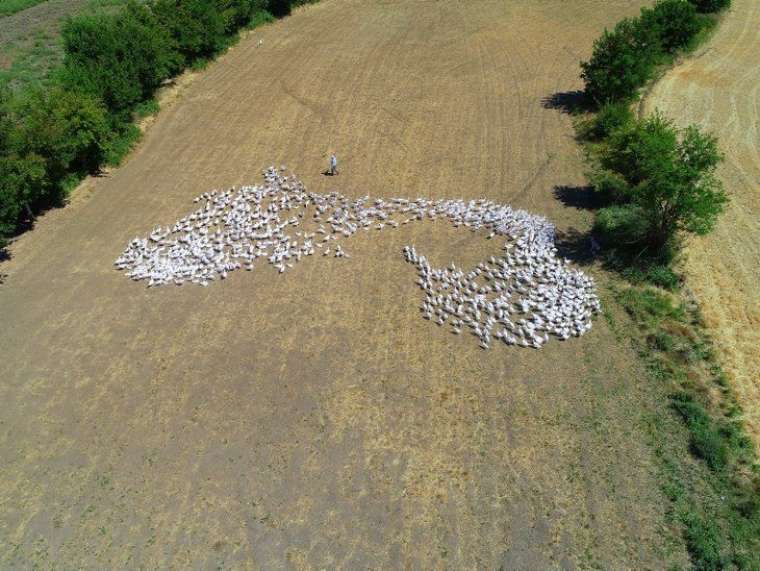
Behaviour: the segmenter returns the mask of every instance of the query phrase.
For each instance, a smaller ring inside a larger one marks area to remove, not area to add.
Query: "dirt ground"
[[[726,160],[719,173],[732,200],[714,233],[689,242],[686,265],[689,286],[698,298],[710,332],[717,344],[724,365],[744,406],[747,425],[756,445],[760,449],[760,317],[760,139],[760,66],[757,61],[760,50],[760,4],[752,0],[734,0],[732,8],[703,52],[675,68],[659,81],[646,101],[646,111],[660,109],[682,126],[695,123],[718,135]]]
[[[583,167],[569,118],[547,103],[553,94],[580,88],[577,65],[603,27],[638,9],[639,3],[626,1],[436,2],[326,0],[251,35],[183,89],[176,103],[161,112],[137,151],[123,167],[78,189],[70,206],[47,214],[13,246],[0,296],[0,567],[4,568],[465,569],[658,569],[684,559],[683,545],[671,541],[645,421],[659,403],[630,350],[618,342],[603,317],[582,339],[551,343],[540,351],[499,347],[488,352],[421,319],[414,271],[399,254],[403,244],[414,243],[437,263],[481,260],[495,245],[481,236],[435,224],[351,240],[352,259],[300,265],[280,278],[271,267],[234,275],[215,286],[147,289],[111,269],[128,240],[189,211],[192,197],[209,189],[257,181],[263,167],[284,162],[314,190],[359,195],[492,198],[550,216],[564,229],[588,227],[588,213],[567,207],[554,198],[553,187],[583,185]],[[329,150],[335,150],[343,167],[340,177],[322,177]]]

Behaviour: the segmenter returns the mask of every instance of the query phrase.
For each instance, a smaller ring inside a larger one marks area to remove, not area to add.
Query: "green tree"
[[[102,99],[108,108],[119,120],[126,120],[131,109],[138,103],[150,98],[161,82],[179,70],[182,58],[176,48],[176,44],[169,31],[160,24],[155,16],[147,6],[131,2],[116,14],[81,16],[67,21],[62,30],[65,51],[63,76],[65,83]]]
[[[722,159],[717,140],[713,135],[701,133],[697,127],[692,126],[680,131],[668,120],[657,112],[649,118],[635,122],[613,133],[598,155],[601,167],[623,179],[627,185],[625,196],[647,220],[646,242],[657,251],[672,243],[677,234],[683,232],[703,235],[712,230],[728,199],[714,172]]]
[[[25,99],[21,108],[22,120],[19,127],[19,143],[26,153],[32,153],[44,159],[48,178],[53,185],[59,185],[70,173],[85,174],[96,171],[102,162],[110,135],[109,125],[106,110],[100,101],[87,94],[58,85],[51,88],[33,90]],[[61,196],[50,196],[52,202],[57,202]]]
[[[216,0],[216,4],[224,23],[225,29],[225,33],[229,35],[241,28],[249,24],[255,14],[268,10],[268,0]]]
[[[46,186],[45,169],[45,164],[42,158],[33,154],[22,157],[15,154],[0,157],[0,249],[6,245],[8,237],[14,233],[23,217],[31,217],[32,213],[31,205],[38,201]]]
[[[652,76],[658,55],[661,53],[657,31],[641,25],[640,20],[628,18],[619,22],[612,32],[605,30],[602,36],[595,41],[591,59],[581,63],[582,75],[585,85],[585,93],[590,99],[598,104],[632,100],[637,97],[639,88],[645,84]]]
[[[19,135],[19,117],[9,91],[0,87],[0,248],[5,247],[8,237],[14,234],[22,217],[31,215],[31,205],[41,193],[45,185],[45,170],[44,161],[41,157],[31,154],[24,156],[19,153],[21,137]]]
[[[157,0],[152,7],[153,12],[158,20],[174,39],[178,50],[182,55],[186,64],[199,58],[211,56],[223,46],[225,37],[225,22],[215,0]]]
[[[689,43],[702,29],[703,23],[694,6],[685,0],[661,0],[655,4],[653,8],[643,8],[640,15],[641,25],[646,28],[655,32],[662,50],[671,54],[682,48],[686,47]]]

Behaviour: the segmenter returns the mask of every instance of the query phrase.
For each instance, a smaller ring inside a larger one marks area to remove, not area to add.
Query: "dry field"
[[[699,300],[708,327],[718,346],[725,369],[732,379],[745,411],[746,422],[756,445],[760,447],[760,277],[760,112],[760,66],[758,62],[760,51],[760,3],[753,0],[734,0],[733,7],[704,52],[678,66],[657,83],[645,104],[647,112],[659,108],[682,125],[695,123],[717,134],[727,158],[719,174],[733,200],[714,233],[691,241],[688,248],[686,267],[689,286]]]
[[[351,240],[351,259],[300,265],[281,278],[268,266],[212,286],[146,289],[111,269],[128,240],[189,211],[192,197],[206,190],[256,181],[263,166],[286,163],[314,190],[387,196],[489,197],[550,216],[564,229],[588,227],[588,213],[566,207],[554,198],[554,186],[583,184],[582,166],[569,118],[544,103],[552,94],[580,88],[577,65],[603,27],[639,9],[639,1],[437,2],[327,0],[250,36],[187,86],[173,105],[162,111],[140,147],[122,168],[82,186],[67,208],[51,212],[13,246],[0,299],[0,568],[406,568],[443,569],[660,568],[684,558],[683,546],[671,543],[644,420],[660,403],[629,349],[618,343],[603,317],[583,339],[551,343],[539,351],[499,346],[488,352],[421,319],[414,271],[399,254],[403,244],[414,243],[437,263],[480,261],[495,245],[477,235],[432,224]],[[339,154],[343,174],[334,178],[320,176],[331,148]]]

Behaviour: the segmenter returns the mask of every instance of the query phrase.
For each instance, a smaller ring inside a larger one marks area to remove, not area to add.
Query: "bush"
[[[649,259],[643,259],[638,265],[634,260],[633,265],[629,265],[622,270],[622,275],[630,282],[634,284],[640,284],[644,283],[654,285],[670,291],[677,291],[681,284],[681,277],[677,274],[665,263],[668,260],[663,260],[653,261]],[[631,261],[619,256],[620,252],[617,252],[618,256],[615,261],[621,264],[624,262],[631,263]]]
[[[273,15],[269,12],[265,10],[256,12],[246,25],[249,28],[254,28],[267,23],[273,22],[275,19]]]
[[[122,11],[112,15],[82,16],[69,20],[64,26],[62,32],[65,52],[63,77],[66,84],[102,99],[118,121],[128,120],[130,111],[137,103],[150,98],[162,81],[180,69],[181,57],[176,49],[176,42],[147,6],[129,2]]]
[[[587,177],[593,188],[595,193],[597,193],[603,202],[612,203],[623,203],[629,200],[630,192],[630,188],[624,177],[618,173],[598,167],[587,173]]]
[[[620,247],[635,245],[642,243],[646,238],[649,224],[645,212],[641,208],[630,204],[625,205],[616,205],[600,209],[597,213],[595,220],[594,230],[600,237],[605,244]]]
[[[670,296],[662,293],[652,288],[641,289],[637,288],[629,288],[620,294],[620,301],[627,312],[637,323],[650,330],[655,330],[664,319],[671,319],[678,321],[683,321],[685,317],[684,308],[680,305],[674,305]]]
[[[690,3],[693,4],[700,13],[716,13],[731,6],[731,0],[689,0]]]
[[[113,135],[109,142],[105,152],[104,163],[110,166],[118,166],[127,155],[135,143],[141,138],[142,132],[134,123],[126,123],[121,126]]]
[[[685,0],[661,0],[655,4],[653,8],[643,8],[640,13],[641,25],[655,32],[658,38],[661,49],[665,52],[671,54],[682,48],[686,47],[693,38],[698,34],[702,27],[702,23],[694,6]]]
[[[158,0],[153,4],[152,9],[158,21],[171,35],[175,42],[176,48],[183,57],[183,67],[198,58],[208,57],[214,54],[224,45],[225,37],[225,21],[217,6],[215,0]]]
[[[613,132],[630,124],[633,120],[634,116],[629,104],[625,103],[607,103],[602,105],[592,120],[588,122],[583,131],[583,137],[589,140],[596,141],[603,140],[610,136]]]
[[[611,102],[630,101],[637,97],[638,89],[652,77],[660,50],[656,30],[651,30],[641,24],[640,20],[628,18],[619,22],[612,32],[605,30],[602,36],[595,41],[591,59],[581,63],[582,75],[585,85],[585,92],[588,98],[600,105]]]
[[[230,35],[241,28],[250,24],[253,19],[257,17],[261,12],[265,12],[268,8],[268,0],[216,0],[216,4],[223,21],[226,35]]]
[[[671,268],[666,265],[655,265],[649,268],[648,268],[645,274],[645,280],[652,284],[670,291],[675,291],[681,286],[681,279],[679,275],[674,272]]]

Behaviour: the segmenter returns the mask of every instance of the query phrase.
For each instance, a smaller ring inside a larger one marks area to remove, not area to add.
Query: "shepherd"
[[[330,165],[329,172],[331,176],[337,175],[338,174],[337,167],[337,159],[335,154],[333,153],[330,157]]]

